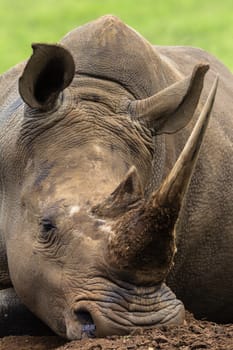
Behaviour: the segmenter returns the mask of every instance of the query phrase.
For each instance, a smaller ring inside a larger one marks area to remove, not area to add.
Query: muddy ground
[[[54,336],[46,337],[18,336],[17,337],[11,336],[0,339],[0,350],[53,350],[51,349],[62,350],[130,350],[138,349],[139,350],[155,350],[159,349],[170,350],[176,349],[187,350],[208,349],[215,350],[233,350],[233,324],[227,325],[221,325],[210,322],[195,320],[193,316],[187,313],[186,320],[186,324],[182,326],[174,326],[172,327],[164,326],[160,329],[156,329],[143,331],[139,329],[132,335],[121,337],[114,336],[103,339],[83,339],[79,341],[66,342],[62,339]]]

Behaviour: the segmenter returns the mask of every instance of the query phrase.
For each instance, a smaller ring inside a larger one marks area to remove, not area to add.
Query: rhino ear
[[[195,66],[191,75],[175,83],[154,95],[148,98],[131,102],[129,109],[131,116],[146,124],[149,128],[153,129],[155,134],[174,133],[186,126],[193,116],[193,115],[198,104],[203,86],[204,77],[206,72],[209,68],[209,64],[199,64]]]
[[[37,44],[32,44],[33,53],[26,66],[22,75],[19,80],[19,92],[25,103],[31,107],[46,111],[51,110],[56,103],[60,92],[64,90],[72,81],[75,71],[75,66],[73,58],[69,51],[59,45]]]

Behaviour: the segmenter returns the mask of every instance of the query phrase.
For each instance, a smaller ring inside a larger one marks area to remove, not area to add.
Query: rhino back
[[[67,34],[61,41],[62,45],[68,48],[74,57],[76,69],[76,74],[91,76],[116,82],[132,93],[135,98],[144,98],[150,96],[164,87],[169,85],[174,77],[172,71],[168,76],[166,63],[163,63],[158,55],[154,52],[152,47],[142,36],[115,17],[107,15],[74,30]]]

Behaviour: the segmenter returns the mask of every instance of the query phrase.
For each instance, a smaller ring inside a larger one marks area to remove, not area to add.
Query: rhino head
[[[184,307],[164,282],[172,266],[175,252],[175,229],[184,197],[200,147],[212,106],[216,89],[216,83],[184,148],[174,166],[161,183],[163,174],[160,165],[163,134],[176,132],[184,127],[192,118],[200,97],[207,65],[201,64],[195,67],[188,77],[178,78],[161,61],[150,44],[116,18],[108,16],[80,28],[66,36],[61,45],[33,45],[34,51],[19,81],[19,92],[25,103],[18,145],[21,172],[17,203],[18,207],[9,226],[10,236],[7,243],[8,262],[13,285],[23,302],[58,334],[69,339],[79,339],[85,336],[104,336],[114,334],[126,334],[138,327],[149,327],[165,324],[181,324],[184,319]]]

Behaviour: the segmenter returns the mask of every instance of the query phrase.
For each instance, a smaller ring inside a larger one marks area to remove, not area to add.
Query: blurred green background
[[[233,71],[233,48],[232,44],[233,34],[233,0],[227,0],[38,0],[0,0],[0,50],[1,54],[0,67],[0,74],[15,64],[28,57],[31,53],[31,42],[55,42],[72,29],[104,14],[116,14],[125,22],[133,27],[154,44],[163,45],[187,45],[200,47],[212,53]]]

